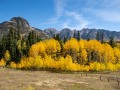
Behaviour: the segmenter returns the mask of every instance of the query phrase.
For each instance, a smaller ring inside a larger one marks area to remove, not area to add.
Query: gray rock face
[[[80,31],[81,37],[81,38],[86,39],[95,39],[96,38],[97,30],[95,29],[90,29],[86,28],[85,30],[85,28]]]
[[[17,26],[22,28],[26,28],[31,26],[29,24],[28,21],[21,17],[14,17],[9,21],[16,22]]]
[[[60,31],[60,36],[62,40],[64,37],[64,36],[69,39],[71,37],[73,37],[74,31],[68,28],[65,28]]]
[[[32,30],[36,31],[39,36],[43,39],[50,37],[50,38],[54,36],[52,35],[59,33],[61,38],[62,38],[63,40],[64,36],[68,38],[68,40],[71,36],[72,38],[75,31],[76,37],[77,35],[78,30],[72,30],[68,28],[65,28],[59,31],[53,28],[48,28],[44,30],[41,30],[30,26],[28,22],[28,21],[21,17],[13,17],[10,21],[6,21],[2,23],[0,23],[0,36],[4,35],[2,34],[7,34],[9,31],[10,27],[12,27],[18,30],[19,30],[19,31],[23,36],[27,36],[29,32],[34,31]],[[101,33],[100,34],[100,38],[101,40],[101,35],[103,32],[104,36],[104,40],[109,40],[109,39],[111,36],[115,38],[114,39],[117,41],[120,41],[120,32],[115,31],[111,31],[102,29],[93,29],[85,28],[81,30],[79,30],[80,32],[81,38],[86,39],[95,39],[96,37],[97,32]]]
[[[102,34],[104,34],[104,40],[108,41],[110,37],[114,37],[114,40],[119,41],[120,41],[120,32],[115,31],[111,31],[102,29],[94,29],[84,28],[81,30],[72,30],[68,28],[64,28],[66,29],[62,29],[61,31],[52,30],[52,31],[51,33],[51,29],[46,29],[47,32],[45,33],[49,36],[53,36],[53,32],[55,35],[56,32],[59,33],[61,38],[62,38],[63,40],[64,36],[68,38],[68,40],[71,36],[72,38],[75,31],[75,35],[77,38],[78,31],[80,31],[80,35],[82,39],[96,39],[97,32],[99,32],[100,36],[100,39],[102,39]]]
[[[53,28],[48,28],[43,31],[50,37],[54,37],[52,36],[57,34],[58,32],[59,34],[59,31]]]
[[[83,29],[79,32],[81,32],[81,37],[84,39],[89,39],[87,38],[91,39],[95,39],[96,37],[97,32],[99,32],[100,36],[100,40],[101,38],[102,33],[104,36],[104,40],[108,41],[110,37],[115,37],[113,38],[117,41],[120,41],[120,32],[115,31],[111,31],[102,29],[91,29],[85,28],[87,29]]]
[[[29,25],[28,21],[21,17],[13,17],[10,21],[6,21],[2,23],[0,23],[0,35],[7,34],[9,31],[10,27],[17,29],[15,30],[19,30],[19,31],[23,36],[27,36],[29,32],[34,31],[36,31],[38,35],[42,38],[44,38],[42,39],[49,37],[45,34],[47,33],[45,33],[41,30],[34,28]]]
[[[54,36],[52,35],[60,34],[60,38],[62,38],[63,40],[64,36],[68,38],[72,37],[73,35],[73,31],[71,29],[67,28],[65,28],[60,31],[57,30],[53,28],[48,28],[43,31],[48,35],[48,36],[52,38]]]

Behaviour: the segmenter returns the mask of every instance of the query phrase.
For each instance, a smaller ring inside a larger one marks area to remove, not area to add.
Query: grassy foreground
[[[82,72],[76,73],[58,73],[47,71],[26,71],[13,69],[7,68],[0,68],[0,90],[119,90],[120,88],[120,83],[118,83],[118,81],[120,82],[120,71],[116,72],[112,72],[106,73],[105,72],[89,73]]]

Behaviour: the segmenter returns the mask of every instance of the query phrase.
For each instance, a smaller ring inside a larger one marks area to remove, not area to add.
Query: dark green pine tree
[[[25,52],[24,50],[25,56],[29,56],[29,52],[28,54],[31,44],[30,46],[30,41],[28,39],[26,42],[26,47],[27,45]]]
[[[102,31],[101,38],[101,43],[104,43],[104,33]]]
[[[59,32],[58,35],[57,33],[55,39],[60,42],[61,40]]]
[[[64,44],[67,42],[67,39],[65,35],[63,40]]]
[[[11,59],[11,61],[18,62],[20,61],[21,55],[19,50],[17,46],[17,42],[20,38],[20,34],[19,31],[12,27],[10,27],[9,32],[6,38],[7,38],[6,43],[6,51],[7,49],[10,53]]]
[[[6,35],[3,35],[0,40],[0,59],[4,57],[4,54],[6,50],[6,46],[7,48],[6,44],[7,38],[6,40]]]
[[[80,31],[78,31],[77,38],[78,42],[81,38],[80,35]]]
[[[70,41],[71,37],[71,35],[69,38]]]
[[[32,38],[31,40],[33,45],[34,44],[36,43],[36,32],[34,31],[31,32]]]
[[[42,40],[39,35],[36,35],[38,34],[34,31],[33,31],[29,33],[26,43],[27,46],[26,51],[25,50],[27,57],[28,55],[29,50],[31,46],[31,45],[36,44],[34,43],[38,42]]]
[[[17,39],[18,40],[21,38],[20,33],[20,26],[18,24],[17,28],[18,27],[16,31]]]
[[[36,42],[38,42],[42,41],[41,37],[40,36],[36,34]]]
[[[59,32],[58,35],[57,33],[55,38],[60,44],[61,48],[61,52],[63,52],[63,42],[60,37],[60,36]]]
[[[2,46],[2,37],[0,37],[0,61],[2,57],[2,49],[3,51]]]
[[[18,60],[17,61],[18,57],[16,51],[17,47],[16,42],[17,44],[17,39],[16,30],[14,28],[10,28],[9,32],[7,36],[8,40],[7,38],[8,42],[7,40],[7,50],[9,50],[11,56],[11,60],[17,62]]]
[[[87,41],[90,41],[90,38],[88,36]]]
[[[115,43],[113,35],[112,37],[110,37],[109,43],[112,48],[116,47],[115,46]]]
[[[98,31],[97,30],[96,39],[96,40],[100,41],[100,35]]]
[[[26,43],[30,45],[28,46],[30,46],[35,43],[35,34],[34,36],[35,32],[33,31],[29,33],[27,41],[30,43]]]

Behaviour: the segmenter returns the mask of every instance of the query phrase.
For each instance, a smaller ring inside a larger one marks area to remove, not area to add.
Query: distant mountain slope
[[[28,33],[32,31],[36,31],[39,36],[43,38],[47,38],[46,32],[45,34],[42,30],[35,28],[31,27],[26,19],[25,19],[21,17],[13,17],[10,21],[6,21],[2,23],[0,23],[0,35],[7,34],[9,31],[10,27],[15,28],[13,29],[19,30],[19,32],[25,36],[29,34]]]
[[[43,31],[50,37],[54,37],[52,36],[56,34],[59,33],[59,31],[53,28],[48,28]]]
[[[100,38],[101,38],[101,34],[104,34],[104,40],[109,40],[109,39],[112,35],[116,41],[120,41],[120,32],[115,31],[111,31],[102,29],[93,29],[85,28],[81,30],[77,30],[72,30],[68,28],[65,28],[61,30],[60,31],[53,28],[48,28],[44,30],[38,29],[39,28],[35,28],[31,26],[30,26],[28,21],[22,17],[13,17],[10,21],[6,21],[2,23],[0,23],[0,36],[4,34],[7,34],[9,31],[10,27],[12,27],[18,30],[19,30],[20,33],[24,35],[22,36],[27,36],[29,32],[34,31],[36,31],[39,36],[44,39],[46,38],[50,38],[54,36],[52,35],[59,33],[61,38],[64,39],[62,38],[67,37],[69,39],[71,36],[72,38],[75,31],[76,37],[78,32],[79,31],[80,31],[81,38],[86,39],[95,39],[96,37],[97,32],[101,33],[100,34]]]
[[[51,37],[53,36],[53,32],[55,35],[55,33],[59,33],[61,38],[62,38],[63,40],[64,36],[68,38],[73,37],[74,32],[75,32],[75,36],[77,36],[78,31],[80,31],[81,38],[84,39],[96,39],[97,32],[99,32],[100,36],[100,40],[101,38],[102,33],[104,36],[104,40],[109,40],[110,37],[115,37],[113,38],[117,41],[120,41],[120,32],[115,31],[111,31],[102,29],[91,29],[85,28],[81,30],[72,30],[68,28],[65,28],[59,31],[55,30],[56,31],[49,29],[45,29],[45,33],[47,30],[47,33],[46,34]]]

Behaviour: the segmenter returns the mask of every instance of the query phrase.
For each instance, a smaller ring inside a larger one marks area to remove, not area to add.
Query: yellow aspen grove
[[[6,62],[10,60],[10,54],[8,50],[5,52],[5,53],[4,57]]]
[[[72,38],[66,42],[63,46],[63,51],[62,55],[58,55],[61,49],[59,42],[54,39],[44,40],[46,41],[41,41],[32,45],[29,51],[29,57],[22,57],[19,63],[17,63],[11,62],[10,65],[11,68],[28,69],[41,69],[54,70],[73,71],[104,71],[102,70],[116,71],[120,70],[120,51],[118,48],[118,47],[113,48],[108,44],[102,44],[96,40],[89,40],[91,41],[82,40],[78,41],[74,38]],[[9,52],[7,51],[6,50],[5,57],[5,58],[0,60],[0,66],[4,66],[5,64],[5,63],[4,59],[9,60],[10,58]],[[57,53],[57,57],[56,55]]]
[[[51,55],[55,53],[60,52],[61,48],[59,42],[58,41],[54,39],[49,39],[51,40],[46,40],[44,41],[45,47],[45,52],[49,55]]]

